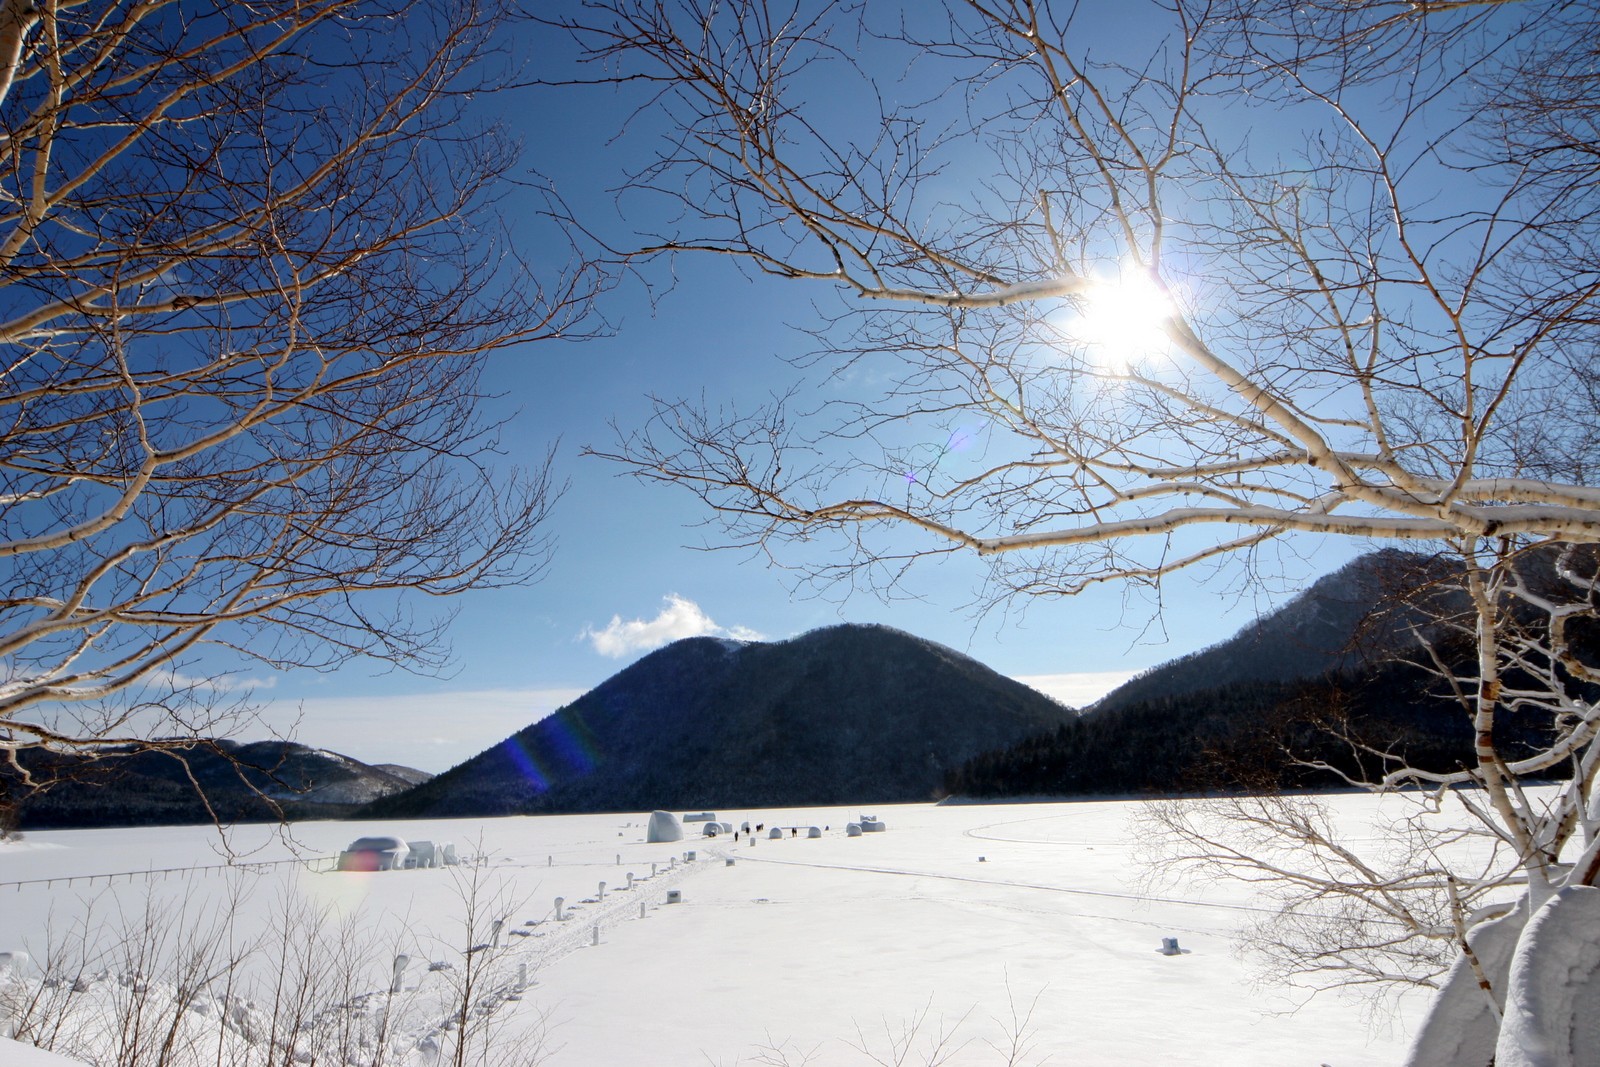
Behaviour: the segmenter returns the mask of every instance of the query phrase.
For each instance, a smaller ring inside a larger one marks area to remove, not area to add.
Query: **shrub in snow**
[[[88,1067],[278,1067],[288,1064],[411,1067],[450,1063],[536,1064],[545,1054],[542,1012],[521,1012],[515,1030],[502,1030],[502,1011],[526,976],[519,959],[493,936],[513,901],[484,881],[486,871],[477,869],[457,879],[463,922],[436,945],[453,959],[408,972],[409,955],[391,956],[393,938],[360,920],[339,920],[329,910],[297,897],[282,897],[269,917],[272,933],[257,940],[238,935],[248,888],[237,884],[218,904],[150,895],[142,911],[119,899],[117,916],[105,922],[84,914],[68,937],[50,937],[30,975],[0,983],[0,1018],[9,1019],[19,1041],[58,1053]],[[0,1065],[14,1062],[0,1041]]]

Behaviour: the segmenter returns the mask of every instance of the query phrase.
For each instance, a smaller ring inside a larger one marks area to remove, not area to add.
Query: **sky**
[[[605,294],[598,309],[610,326],[605,336],[574,342],[545,342],[498,354],[488,366],[489,412],[506,418],[507,462],[534,462],[555,443],[558,476],[569,483],[548,527],[557,544],[550,566],[536,585],[470,594],[451,603],[452,668],[442,677],[422,677],[355,660],[332,672],[250,677],[263,718],[277,730],[293,724],[297,740],[359,758],[443,771],[563,705],[647,653],[675,639],[703,635],[773,641],[841,622],[883,623],[950,646],[1074,706],[1086,705],[1138,671],[1215,643],[1357,553],[1361,545],[1296,541],[1256,581],[1234,569],[1168,579],[1158,595],[1109,586],[1082,595],[976,612],[971,608],[984,571],[976,559],[952,559],[916,572],[900,600],[802,587],[792,565],[803,560],[715,549],[717,532],[689,493],[635,481],[612,463],[580,454],[586,446],[604,447],[649,416],[650,398],[759,399],[794,379],[787,358],[807,350],[799,328],[814,320],[815,286],[752,276],[722,257],[659,263],[652,290],[632,279]],[[493,105],[524,142],[528,169],[550,183],[579,217],[613,233],[650,220],[618,215],[639,210],[638,200],[614,192],[650,146],[647,133],[623,135],[632,100],[612,89],[514,89]],[[523,256],[551,266],[566,250],[541,238],[532,203],[512,195],[502,205],[513,232],[529,234]],[[561,68],[563,43],[547,35],[530,40],[534,66]]]

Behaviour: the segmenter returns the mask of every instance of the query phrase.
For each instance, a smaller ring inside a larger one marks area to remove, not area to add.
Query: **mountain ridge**
[[[1461,623],[1470,610],[1455,565],[1438,557],[1390,549],[1368,554],[1321,578],[1287,603],[1221,642],[1146,671],[1092,705],[1075,721],[976,757],[946,776],[945,789],[955,795],[996,799],[1020,795],[1167,795],[1224,790],[1340,787],[1348,784],[1341,774],[1368,781],[1390,767],[1378,753],[1404,758],[1411,765],[1444,772],[1474,765],[1474,729],[1470,712],[1436,677],[1433,656],[1470,673],[1475,649]],[[1505,714],[1495,722],[1496,744],[1509,760],[1548,744],[1549,723]],[[1549,581],[1550,558],[1535,551],[1524,559],[1523,577],[1535,584]],[[1579,637],[1589,648],[1598,635],[1586,632]],[[1417,636],[1427,637],[1432,651],[1425,651]]]
[[[686,638],[646,655],[570,704],[413,790],[377,801],[362,814],[406,817],[705,807],[887,802],[930,798],[946,770],[980,751],[1063,721],[1075,713],[1053,699],[936,642],[877,624],[841,624],[774,642],[741,642],[709,637]]]
[[[135,746],[107,745],[83,754],[26,750],[18,755],[23,770],[48,788],[31,792],[15,769],[0,767],[0,817],[9,809],[22,830],[260,821],[342,817],[384,795],[409,788],[430,777],[426,772],[398,765],[371,765],[342,754],[281,739],[243,742],[231,739],[207,739],[166,750],[141,749]]]

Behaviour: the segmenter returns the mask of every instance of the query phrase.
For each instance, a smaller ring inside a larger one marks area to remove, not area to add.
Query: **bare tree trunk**
[[[480,416],[481,370],[492,353],[527,340],[581,335],[598,274],[586,265],[555,275],[523,262],[494,202],[519,161],[516,143],[469,104],[510,76],[509,11],[497,2],[326,0],[231,4],[7,2],[0,6],[0,565],[5,575],[0,603],[0,758],[18,790],[36,786],[18,751],[212,737],[249,713],[229,677],[260,669],[330,669],[356,655],[427,671],[448,661],[440,618],[414,612],[415,600],[534,580],[549,558],[542,522],[560,490],[545,456],[518,470],[497,456],[496,425]]]

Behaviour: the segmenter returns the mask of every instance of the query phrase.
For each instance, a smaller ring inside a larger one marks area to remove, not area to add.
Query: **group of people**
[[[757,823],[752,831],[751,824],[747,821],[742,824],[740,829],[734,831],[734,841],[738,842],[742,833],[749,836],[752,832],[759,834],[765,829],[764,823]],[[793,838],[798,836],[799,826],[790,826],[790,836]],[[825,832],[832,827],[827,826],[823,826]]]

